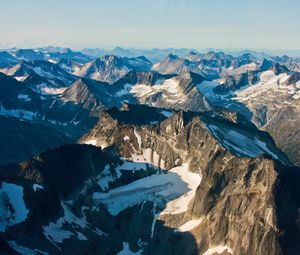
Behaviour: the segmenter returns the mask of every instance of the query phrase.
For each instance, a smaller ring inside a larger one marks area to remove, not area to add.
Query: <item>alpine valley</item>
[[[218,51],[201,52],[188,49],[145,50],[116,48],[112,50],[86,49],[79,51],[57,47],[46,47],[30,49],[7,49],[0,52],[0,254],[43,255],[77,254],[122,255],[298,255],[300,251],[300,58],[270,55],[262,52],[246,51],[234,54]]]

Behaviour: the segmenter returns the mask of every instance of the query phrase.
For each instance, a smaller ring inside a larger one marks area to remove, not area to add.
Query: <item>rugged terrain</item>
[[[79,142],[97,145],[71,145],[52,150],[23,163],[2,167],[0,172],[2,181],[2,205],[8,203],[13,210],[8,210],[4,219],[10,218],[9,222],[2,219],[2,237],[7,244],[6,251],[28,249],[33,255],[43,251],[52,254],[90,254],[116,254],[121,251],[134,252],[141,254],[211,254],[214,250],[224,254],[295,254],[299,249],[299,230],[295,224],[298,218],[297,211],[299,204],[299,190],[296,185],[299,180],[299,169],[291,166],[283,154],[277,149],[270,136],[254,128],[251,133],[261,142],[249,144],[251,156],[238,157],[234,154],[244,147],[237,148],[226,139],[223,145],[216,132],[209,128],[216,124],[238,130],[244,124],[231,122],[225,118],[196,113],[169,112],[169,117],[163,117],[155,124],[139,123],[139,119],[135,117],[134,106],[127,105],[122,111],[112,111],[104,112],[100,122]],[[149,122],[163,110],[157,109],[144,109]],[[18,190],[14,199],[5,196],[10,188]],[[121,117],[129,111],[131,117]],[[261,146],[261,143],[269,143],[268,147]],[[26,230],[30,235],[30,239],[26,238]],[[28,229],[21,232],[17,229]],[[46,199],[52,203],[45,203]]]
[[[263,255],[268,254],[281,255],[300,254],[300,230],[299,226],[300,190],[298,184],[300,180],[300,143],[299,86],[298,59],[285,56],[271,56],[264,53],[248,52],[234,55],[211,51],[204,53],[185,49],[147,50],[134,50],[118,48],[113,50],[87,49],[78,52],[54,46],[34,49],[12,49],[0,52],[0,182],[0,254],[98,254],[119,255],[136,254]]]

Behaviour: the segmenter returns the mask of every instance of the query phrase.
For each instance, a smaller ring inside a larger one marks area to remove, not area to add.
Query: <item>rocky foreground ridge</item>
[[[139,254],[296,254],[300,252],[299,216],[300,196],[300,169],[291,165],[283,153],[277,148],[269,135],[252,127],[247,129],[242,120],[234,114],[196,113],[177,111],[168,111],[157,108],[146,109],[142,106],[125,105],[122,110],[112,109],[102,113],[101,120],[90,132],[78,141],[82,144],[64,146],[44,153],[20,164],[7,165],[0,169],[1,187],[0,205],[4,211],[0,219],[1,243],[4,254],[41,254],[121,254],[126,251]],[[15,190],[14,197],[9,196],[11,190]],[[241,148],[242,144],[247,144],[247,149]]]

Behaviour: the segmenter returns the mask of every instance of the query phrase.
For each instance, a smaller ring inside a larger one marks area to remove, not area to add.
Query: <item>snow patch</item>
[[[178,228],[179,233],[180,232],[184,232],[189,231],[197,227],[202,221],[202,219],[194,219],[192,220],[191,220],[187,222]]]
[[[25,202],[23,196],[23,187],[10,183],[2,182],[0,190],[0,232],[5,232],[6,228],[10,226],[18,224],[26,220],[27,216],[29,212],[26,207]]]
[[[137,140],[139,147],[140,148],[141,148],[142,142],[141,137],[135,129],[134,128],[134,133],[137,139]]]
[[[33,189],[34,191],[43,190],[44,189],[42,185],[37,184],[33,184]]]
[[[45,86],[41,86],[40,89],[41,93],[45,95],[58,95],[63,93],[66,89],[65,87],[56,88]]]
[[[19,94],[17,98],[19,99],[28,102],[26,101],[31,101],[31,97],[30,99],[29,95],[23,94]]]
[[[129,243],[125,242],[123,242],[123,248],[119,253],[118,251],[117,255],[140,255],[142,254],[142,250],[141,250],[137,252],[132,252],[129,247]]]
[[[91,145],[96,146],[97,142],[97,140],[95,139],[91,139],[86,141],[83,143]]]
[[[83,233],[77,232],[77,236],[78,240],[87,241],[88,240],[87,237],[82,234]]]
[[[174,113],[169,111],[164,110],[160,112],[162,114],[168,118],[174,115]]]
[[[22,82],[29,76],[27,75],[23,75],[25,76],[20,76],[14,77],[15,79],[21,82]]]
[[[201,255],[212,255],[216,253],[220,254],[226,251],[227,253],[231,253],[232,255],[232,251],[228,246],[224,246],[220,245],[209,249],[203,254]]]

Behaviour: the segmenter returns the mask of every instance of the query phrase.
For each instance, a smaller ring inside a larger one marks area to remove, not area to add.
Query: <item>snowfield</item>
[[[218,141],[227,149],[237,155],[240,156],[256,157],[261,155],[265,153],[270,155],[275,159],[279,158],[277,154],[270,150],[265,143],[259,140],[255,137],[248,137],[247,135],[225,127],[220,127],[213,124],[206,123],[207,128]]]
[[[288,74],[284,73],[277,75],[275,75],[273,71],[264,71],[266,72],[262,72],[260,76],[260,80],[257,84],[250,86],[247,88],[236,92],[236,97],[233,98],[236,100],[242,102],[246,100],[253,99],[255,100],[257,96],[267,91],[279,91],[282,89],[284,90],[288,88],[288,86],[282,85],[290,76]]]
[[[133,182],[127,185],[113,189],[106,193],[96,192],[93,195],[93,199],[99,203],[105,204],[108,210],[112,215],[116,215],[122,211],[128,208],[142,203],[146,200],[157,204],[162,210],[161,214],[178,214],[187,211],[189,203],[195,194],[196,189],[199,185],[201,181],[201,177],[197,174],[188,171],[188,164],[183,165],[172,169],[163,174],[157,174],[146,177]]]

